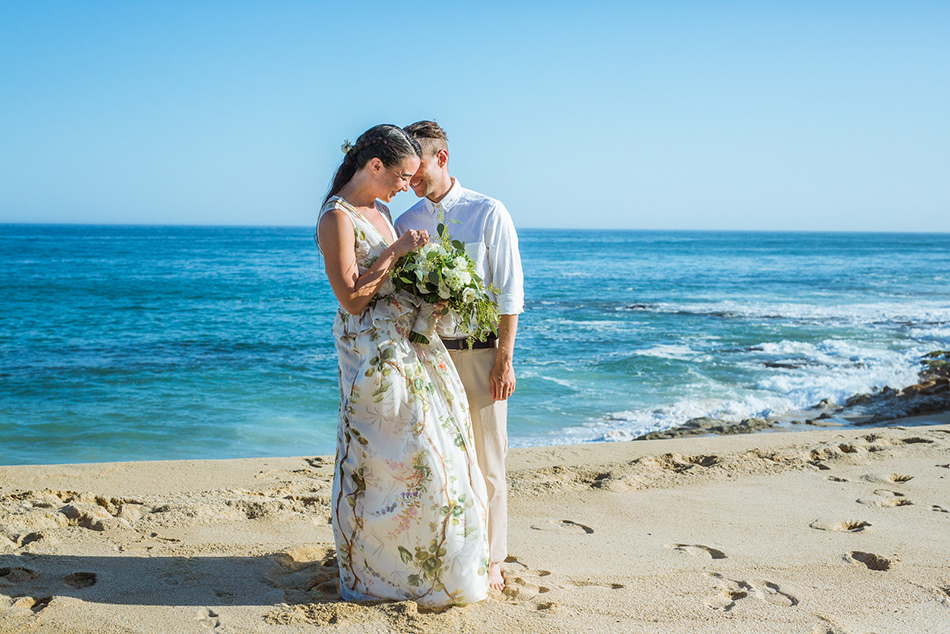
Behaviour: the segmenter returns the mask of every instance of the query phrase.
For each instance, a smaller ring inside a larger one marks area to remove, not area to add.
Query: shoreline
[[[810,408],[791,411],[781,415],[732,421],[703,417],[691,419],[684,424],[665,430],[643,434],[633,440],[653,440],[696,436],[741,434],[780,430],[790,431],[812,427],[864,427],[874,425],[887,426],[895,421],[916,417],[937,416],[950,414],[950,351],[935,350],[921,358],[920,363],[924,366],[918,376],[918,382],[898,390],[886,386],[872,393],[854,394],[842,406],[827,399]]]
[[[635,632],[908,632],[950,628],[950,413],[898,420],[885,427],[818,428],[796,431],[512,449],[508,459],[511,554],[504,565],[508,588],[477,604],[427,614],[412,602],[362,605],[339,602],[329,506],[333,463],[329,456],[0,467],[0,631],[87,634],[94,632],[312,632],[315,626],[334,632],[418,632],[434,634],[446,631]]]

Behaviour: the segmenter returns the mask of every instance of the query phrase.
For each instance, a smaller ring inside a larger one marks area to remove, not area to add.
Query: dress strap
[[[346,200],[338,196],[334,196],[327,201],[321,210],[317,225],[325,212],[331,209],[340,209],[347,213],[351,218],[355,227],[364,230],[362,231],[370,230],[376,234],[385,246],[389,246],[390,242],[387,237],[382,235],[378,228],[371,222],[358,210]],[[374,204],[376,209],[383,217],[386,221],[392,235],[397,239],[398,236],[392,221],[388,208],[380,203],[378,200]]]
[[[334,209],[339,209],[351,216],[351,220],[356,227],[357,219],[365,220],[359,212],[351,206],[342,198],[337,196],[332,196],[323,206],[318,215],[314,237],[316,243],[322,254],[322,248],[319,242],[319,226],[323,216],[328,211]]]

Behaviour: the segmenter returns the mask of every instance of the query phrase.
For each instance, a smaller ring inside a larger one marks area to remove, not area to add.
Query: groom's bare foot
[[[488,574],[488,582],[490,587],[495,590],[500,592],[504,590],[505,586],[505,581],[501,571],[500,562],[490,563]]]

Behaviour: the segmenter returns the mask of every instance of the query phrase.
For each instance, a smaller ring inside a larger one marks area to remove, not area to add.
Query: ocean
[[[793,233],[560,230],[519,230],[526,281],[526,310],[520,319],[516,350],[517,390],[509,404],[509,434],[512,447],[624,440],[703,416],[732,420],[779,415],[829,399],[841,403],[851,395],[916,383],[921,354],[950,347],[950,234]],[[330,329],[336,305],[309,228],[46,225],[0,225],[0,465],[333,454],[338,402],[336,357]]]

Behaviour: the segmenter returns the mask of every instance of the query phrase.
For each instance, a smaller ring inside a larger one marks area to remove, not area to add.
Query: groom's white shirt
[[[478,274],[484,281],[486,288],[493,284],[499,291],[493,298],[497,303],[499,314],[521,314],[524,309],[524,281],[516,231],[509,212],[501,202],[465,188],[453,177],[453,186],[439,203],[434,203],[427,198],[422,199],[398,218],[394,226],[400,235],[410,229],[426,229],[435,240],[439,214],[443,214],[448,232],[453,240],[459,240],[465,242],[467,255],[475,262]],[[440,335],[460,338],[467,336],[464,332],[444,333]]]

